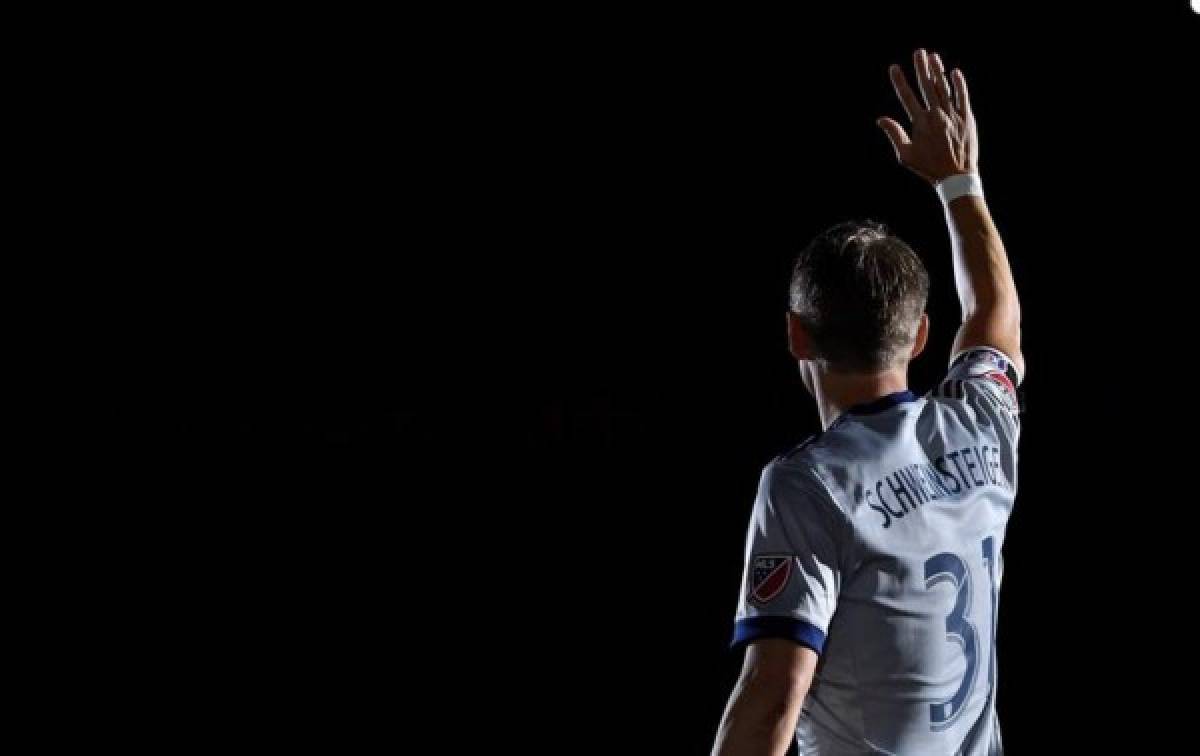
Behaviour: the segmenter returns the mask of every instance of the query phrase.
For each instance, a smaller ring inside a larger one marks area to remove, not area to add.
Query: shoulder
[[[773,465],[782,464],[803,464],[805,459],[810,456],[813,449],[820,445],[825,434],[823,433],[818,433],[809,437],[785,452],[779,455],[767,465],[766,469],[770,469]]]
[[[1002,351],[989,347],[973,347],[957,354],[952,358],[947,376],[927,396],[933,400],[965,402],[986,409],[999,411],[1015,420],[1020,411],[1021,403],[1017,387],[1021,384],[1023,376],[1018,373],[1016,365]]]
[[[828,452],[829,436],[823,433],[810,438],[769,462],[763,469],[760,484],[760,494],[775,508],[785,508],[794,510],[821,511],[833,512],[842,510],[831,491],[823,461]]]
[[[954,355],[950,361],[947,380],[967,380],[975,378],[987,378],[1006,388],[1014,394],[1023,381],[1024,376],[1019,373],[1017,363],[1000,350],[985,346],[976,346],[964,350]]]

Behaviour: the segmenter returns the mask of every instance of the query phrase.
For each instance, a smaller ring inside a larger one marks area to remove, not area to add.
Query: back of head
[[[875,373],[888,369],[907,358],[928,299],[929,276],[921,260],[905,242],[890,234],[884,225],[868,221],[839,224],[818,235],[797,257],[790,286],[790,309],[808,334],[815,356],[836,372]]]

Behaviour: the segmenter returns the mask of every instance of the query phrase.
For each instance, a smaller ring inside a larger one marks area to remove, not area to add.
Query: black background
[[[186,126],[188,195],[163,221],[184,234],[167,299],[186,294],[180,373],[190,389],[166,414],[194,441],[204,528],[218,543],[216,608],[248,631],[221,636],[264,684],[367,721],[377,714],[397,738],[426,725],[448,753],[467,740],[548,752],[706,753],[741,660],[728,650],[747,519],[761,466],[820,427],[785,349],[786,286],[792,256],[815,232],[844,219],[883,220],[923,256],[933,279],[931,344],[910,372],[912,388],[927,391],[943,372],[958,313],[942,216],[934,192],[897,165],[875,117],[900,114],[885,71],[923,45],[967,73],[981,135],[981,173],[1022,294],[1027,379],[1020,494],[1008,534],[999,639],[1000,718],[1012,753],[1057,752],[1082,743],[1134,742],[1160,722],[1155,633],[1182,644],[1187,634],[1159,618],[1180,610],[1176,505],[1186,510],[1187,447],[1164,436],[1186,415],[1185,367],[1193,322],[1184,275],[1197,238],[1186,162],[1194,157],[1197,17],[1180,1],[1052,18],[1029,11],[881,15],[868,7],[831,16],[689,11],[467,12],[446,17],[261,19],[223,27],[174,83],[191,96],[169,117]],[[300,734],[323,718],[284,718]]]

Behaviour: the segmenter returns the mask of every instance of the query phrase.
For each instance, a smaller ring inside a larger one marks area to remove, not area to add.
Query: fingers
[[[928,58],[924,49],[918,49],[914,54],[913,59],[918,85],[927,107],[932,108],[937,106],[938,101],[933,80],[931,76]]]
[[[954,89],[957,95],[957,108],[959,115],[965,119],[969,117],[971,112],[970,105],[969,94],[965,78],[960,69],[955,69],[951,72],[954,84]]]
[[[934,53],[931,57],[931,70],[938,106],[948,113],[954,112],[953,97],[943,64],[938,54]]]
[[[915,120],[916,115],[923,112],[925,108],[921,104],[908,83],[904,73],[900,66],[892,64],[889,68],[890,78],[897,95],[906,113],[910,120]]]
[[[885,117],[877,119],[876,123],[883,131],[891,143],[895,151],[898,161],[903,162],[902,151],[912,143],[904,130],[895,120]]]

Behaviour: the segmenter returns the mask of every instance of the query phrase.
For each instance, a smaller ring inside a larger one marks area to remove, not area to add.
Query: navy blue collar
[[[845,411],[844,415],[868,415],[878,413],[904,403],[916,401],[918,397],[910,389],[886,395],[870,402],[852,406]]]
[[[910,389],[886,395],[870,402],[852,406],[836,418],[828,428],[820,431],[790,451],[785,457],[789,457],[813,442],[818,441],[827,430],[831,430],[839,425],[852,415],[868,415],[881,412],[904,403],[916,401],[918,398]]]
[[[886,395],[870,402],[855,405],[849,408],[840,415],[830,424],[829,430],[839,425],[851,416],[859,416],[875,414],[905,403],[916,401],[917,397],[910,389]]]

